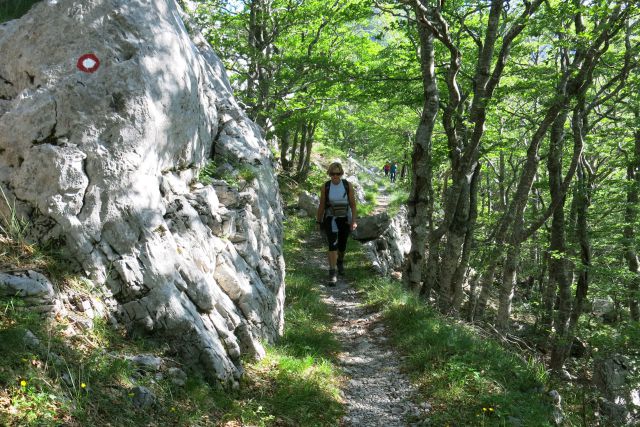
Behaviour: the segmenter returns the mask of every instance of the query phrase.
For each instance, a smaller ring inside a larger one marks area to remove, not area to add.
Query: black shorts
[[[326,217],[323,223],[323,227],[327,237],[328,243],[329,251],[333,251],[337,250],[343,253],[346,249],[347,239],[350,232],[350,226],[347,217],[336,217],[335,219],[338,231],[333,233],[332,228],[332,223],[333,217]]]

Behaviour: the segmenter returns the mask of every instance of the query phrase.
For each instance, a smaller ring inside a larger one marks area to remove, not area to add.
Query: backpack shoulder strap
[[[349,188],[349,184],[347,180],[346,179],[342,179],[342,182],[345,189],[345,193],[343,197],[347,197],[348,196]]]
[[[331,181],[329,180],[330,181],[326,181],[324,185],[325,201],[325,209],[328,207],[329,203],[329,195],[330,185]]]

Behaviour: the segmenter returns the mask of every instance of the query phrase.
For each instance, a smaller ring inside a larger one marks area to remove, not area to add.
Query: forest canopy
[[[410,166],[408,207],[412,246],[403,276],[407,285],[442,312],[471,321],[487,320],[504,332],[523,324],[549,356],[548,365],[557,371],[563,367],[576,338],[589,341],[594,350],[632,345],[637,352],[640,286],[639,246],[640,134],[639,9],[636,1],[437,1],[211,0],[194,2],[193,17],[228,68],[236,93],[275,145],[283,173],[303,182],[308,175],[313,144],[329,145],[353,152],[377,168],[390,159]]]

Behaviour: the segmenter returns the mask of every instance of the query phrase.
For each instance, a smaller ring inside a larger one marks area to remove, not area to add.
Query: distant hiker
[[[321,189],[319,206],[317,212],[316,222],[327,237],[329,249],[328,255],[329,269],[329,285],[334,286],[337,282],[337,274],[344,275],[344,258],[349,232],[357,228],[357,213],[353,187],[346,179],[342,179],[344,172],[342,166],[339,162],[334,162],[328,168],[327,172],[331,179],[325,183]]]
[[[391,167],[390,162],[386,162],[383,168],[385,176],[386,178],[389,174],[389,172]]]
[[[397,162],[393,162],[390,168],[389,176],[391,184],[392,183],[394,183],[396,178],[397,166]]]

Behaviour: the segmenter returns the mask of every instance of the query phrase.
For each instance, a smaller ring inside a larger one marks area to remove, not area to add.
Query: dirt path
[[[425,419],[430,408],[428,403],[424,403],[419,406],[411,400],[415,392],[406,375],[400,370],[401,358],[387,342],[385,327],[381,321],[381,314],[367,309],[361,302],[361,296],[345,279],[339,279],[338,284],[332,288],[321,283],[323,299],[333,312],[334,322],[333,330],[341,344],[343,350],[339,355],[339,363],[347,377],[343,391],[343,395],[347,413],[342,421],[342,426],[383,426],[387,427],[428,425]],[[316,249],[310,259],[312,267],[326,270],[326,252]],[[324,246],[317,232],[307,247],[320,248]],[[346,268],[348,278],[348,264]]]
[[[378,194],[376,200],[376,206],[372,213],[373,214],[377,214],[386,211],[391,199],[391,198],[388,192],[386,184],[385,186],[381,186],[378,190]]]

